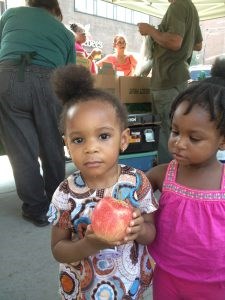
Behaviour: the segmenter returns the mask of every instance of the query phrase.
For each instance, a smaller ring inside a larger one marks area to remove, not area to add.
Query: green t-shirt
[[[153,90],[168,89],[184,82],[190,78],[188,69],[189,67],[188,60],[191,56],[195,44],[202,42],[202,36],[199,24],[199,17],[196,9],[191,0],[176,0],[176,2],[170,5],[159,27],[160,32],[165,32],[174,33],[182,36],[183,40],[181,48],[177,51],[173,51],[162,47],[155,43],[153,58],[152,76],[151,85]]]
[[[75,56],[74,35],[59,21],[51,14],[46,9],[34,7],[18,7],[8,9],[2,16],[0,20],[0,61],[18,59],[22,53],[32,52],[34,51],[38,54],[33,58],[32,63],[35,64],[53,68],[70,63],[75,63]]]

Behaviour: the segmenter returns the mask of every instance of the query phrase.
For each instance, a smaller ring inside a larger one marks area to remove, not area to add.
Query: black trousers
[[[33,215],[39,215],[46,212],[53,194],[58,185],[65,178],[65,165],[64,152],[62,138],[58,128],[58,121],[61,110],[61,104],[52,91],[50,83],[50,78],[52,69],[34,65],[26,66],[23,81],[18,78],[18,66],[6,61],[0,63],[0,135],[12,166],[18,195],[23,202],[22,210]]]

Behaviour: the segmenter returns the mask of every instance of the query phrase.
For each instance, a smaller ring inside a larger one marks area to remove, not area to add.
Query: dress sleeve
[[[150,183],[148,179],[144,173],[142,171],[138,170],[137,171],[137,189],[136,191],[138,199],[139,205],[141,212],[149,213],[153,212],[157,210],[158,206],[157,200],[156,200]]]
[[[68,194],[64,191],[63,187],[66,183],[66,181],[64,181],[57,189],[53,195],[52,201],[49,207],[48,214],[47,212],[48,220],[49,222],[56,226],[58,226],[63,229],[73,229],[73,226],[71,222],[71,206],[68,200],[69,198]]]

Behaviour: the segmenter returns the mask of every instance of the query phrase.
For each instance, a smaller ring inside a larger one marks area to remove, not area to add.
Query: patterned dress
[[[146,246],[139,244],[135,241],[116,247],[118,248],[108,253],[105,249],[94,255],[72,264],[60,264],[60,291],[62,298],[68,300],[83,299],[102,299],[106,300],[139,299],[151,283],[152,275],[152,271],[148,253]],[[110,188],[93,190],[88,188],[79,171],[70,176],[59,186],[54,195],[48,212],[49,220],[54,225],[62,228],[69,229],[76,235],[76,238],[82,239],[87,226],[90,222],[90,217],[93,210],[100,199],[105,196],[111,196],[117,199],[127,199],[135,207],[139,207],[142,212],[149,213],[157,210],[157,205],[152,193],[151,187],[148,180],[143,172],[121,164],[121,173],[117,183]]]

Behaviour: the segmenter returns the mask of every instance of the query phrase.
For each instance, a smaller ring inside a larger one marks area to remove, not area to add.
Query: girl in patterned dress
[[[159,201],[159,208],[155,215],[156,229],[157,234],[155,240],[148,248],[156,263],[153,282],[153,300],[225,300],[225,170],[224,165],[216,159],[218,149],[225,150],[225,80],[218,77],[213,77],[191,86],[177,97],[172,105],[171,112],[171,133],[168,143],[168,147],[174,158],[169,164],[160,165],[150,170],[147,174],[154,189],[162,192]]]
[[[93,79],[88,70],[82,66],[72,65],[63,68],[59,68],[53,75],[53,85],[58,96],[62,100],[64,107],[61,123],[65,141],[73,161],[78,170],[63,181],[55,192],[48,212],[49,220],[52,224],[52,239],[51,244],[53,256],[60,262],[60,291],[62,298],[67,300],[84,299],[106,299],[110,300],[135,299],[140,299],[145,291],[151,284],[152,271],[149,256],[146,245],[152,242],[155,236],[155,229],[152,212],[156,210],[156,204],[153,197],[151,187],[146,176],[141,171],[118,163],[119,152],[127,148],[129,140],[129,128],[127,128],[127,117],[125,109],[121,102],[112,95],[101,90],[93,88]],[[117,199],[129,201],[133,208],[133,218],[127,229],[125,238],[121,241],[109,242],[97,238],[92,229],[90,222],[92,211],[102,197],[111,196]]]

